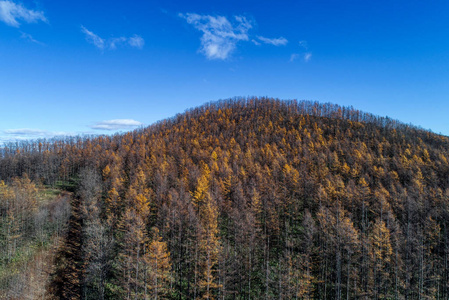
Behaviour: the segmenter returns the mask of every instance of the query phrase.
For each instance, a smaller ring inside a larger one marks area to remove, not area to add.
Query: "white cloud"
[[[104,49],[105,45],[105,40],[100,37],[94,33],[90,31],[83,26],[81,26],[82,33],[83,32],[86,36],[86,40],[94,45],[98,48],[100,49]]]
[[[272,38],[272,39],[261,36],[257,36],[257,38],[261,41],[266,44],[270,44],[275,46],[279,46],[286,45],[288,42],[288,40],[283,37],[277,38]]]
[[[135,35],[128,39],[128,42],[131,47],[136,47],[134,48],[142,49],[145,43],[144,39],[141,36]]]
[[[127,44],[134,48],[142,49],[145,43],[143,38],[138,35],[134,35],[131,37],[120,37],[116,38],[104,39],[99,36],[91,31],[90,31],[83,26],[81,26],[81,30],[86,36],[86,40],[90,43],[94,45],[99,49],[102,50],[106,49],[115,50],[118,45],[122,45]]]
[[[100,122],[98,122],[94,125],[90,126],[89,127],[96,130],[113,130],[126,129],[130,129],[143,125],[141,122],[130,119],[116,119],[112,120],[108,120]]]
[[[309,53],[305,53],[303,59],[304,57],[304,61],[306,62],[310,61],[311,57],[312,57],[312,53],[308,52]]]
[[[42,11],[37,11],[28,9],[21,5],[8,0],[4,1],[0,1],[0,20],[10,26],[16,27],[20,27],[19,19],[27,23],[34,23],[40,21],[46,22],[47,20]]]
[[[225,16],[219,16],[201,15],[193,13],[188,13],[186,14],[179,14],[179,16],[185,19],[190,24],[203,33],[201,40],[201,47],[200,52],[204,54],[209,59],[219,59],[223,60],[227,59],[232,52],[236,47],[237,42],[242,41],[248,41],[248,30],[252,28],[251,24],[244,16],[234,16],[235,21],[233,25]]]

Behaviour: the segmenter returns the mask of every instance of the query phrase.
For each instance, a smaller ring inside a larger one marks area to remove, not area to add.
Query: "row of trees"
[[[29,147],[25,150],[8,148],[0,162],[1,175],[6,177],[29,171],[33,179],[69,187],[72,181],[78,185],[81,262],[83,270],[79,285],[81,298],[140,299],[151,298],[200,299],[447,299],[449,295],[449,164],[449,142],[447,138],[384,118],[380,118],[351,109],[308,102],[282,101],[270,99],[234,99],[205,105],[149,127],[122,135],[51,142]]]
[[[103,299],[107,298],[134,299],[158,299],[170,294],[171,270],[170,254],[167,249],[167,245],[162,240],[157,227],[152,227],[150,232],[146,223],[149,213],[148,200],[141,194],[134,195],[136,201],[125,208],[120,220],[106,210],[105,203],[101,198],[102,188],[101,176],[95,171],[91,169],[83,169],[80,173],[73,218],[66,246],[62,251],[63,258],[59,260],[59,268],[55,274],[54,283],[51,292],[56,297],[79,299]],[[63,280],[68,280],[71,284],[65,284]]]

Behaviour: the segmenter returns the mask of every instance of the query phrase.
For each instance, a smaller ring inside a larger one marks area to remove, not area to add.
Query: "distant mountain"
[[[55,298],[110,299],[142,299],[146,298],[192,299],[449,299],[449,138],[390,119],[331,104],[302,101],[286,101],[264,98],[238,99],[209,103],[146,128],[119,135],[23,143],[6,147],[0,160],[0,179],[10,182],[13,177],[27,175],[32,181],[74,192],[72,216],[48,293]]]

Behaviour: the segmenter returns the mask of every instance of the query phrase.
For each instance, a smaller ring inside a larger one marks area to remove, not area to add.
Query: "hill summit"
[[[304,101],[286,101],[264,98],[239,98],[210,103],[145,128],[118,135],[31,142],[5,147],[0,160],[0,178],[7,182],[25,174],[33,181],[75,192],[72,207],[80,226],[76,237],[79,242],[78,255],[68,256],[60,262],[49,291],[57,296],[69,295],[90,299],[116,299],[154,297],[179,299],[449,299],[449,138],[389,119],[335,105]],[[80,268],[68,268],[70,259]]]

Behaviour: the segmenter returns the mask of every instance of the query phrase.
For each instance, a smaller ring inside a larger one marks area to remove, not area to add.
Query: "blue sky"
[[[267,96],[284,99],[312,100],[335,103],[414,124],[449,136],[449,1],[224,1],[134,1],[130,2],[100,1],[0,0],[0,142],[21,139],[50,137],[59,134],[108,134],[150,124],[206,102],[238,96]]]

